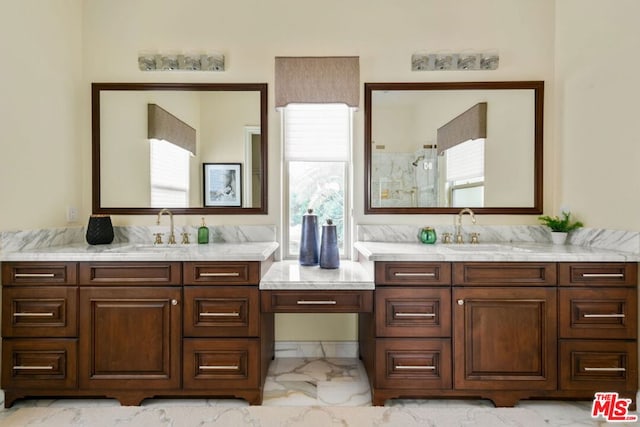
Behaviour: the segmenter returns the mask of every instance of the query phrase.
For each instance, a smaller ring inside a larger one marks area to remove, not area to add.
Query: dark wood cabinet
[[[259,262],[97,262],[57,263],[15,262],[2,264],[3,317],[2,386],[5,391],[5,406],[11,406],[16,399],[31,396],[115,396],[123,405],[138,405],[145,398],[160,396],[240,397],[259,405],[268,366],[274,351],[273,314],[261,314],[258,284],[265,267]]]
[[[622,396],[635,400],[638,382],[637,331],[637,263],[477,262],[375,262],[375,278],[374,313],[359,314],[360,356],[369,376],[373,405],[380,405],[392,398],[481,397],[490,399],[498,406],[513,406],[522,398],[546,398],[592,399],[596,391],[616,391]]]
[[[454,306],[453,313],[455,352],[454,387],[458,390],[555,390],[557,379],[556,358],[557,346],[556,315],[556,290],[552,288],[483,288],[454,288],[453,293]],[[493,399],[497,406],[511,406],[518,401],[517,393],[508,393],[503,396],[494,395]]]
[[[114,287],[84,287],[80,289],[79,380],[81,389],[111,390],[144,389],[156,390],[180,388],[181,308],[181,293],[179,287],[143,287],[134,286],[126,288]],[[126,404],[138,404],[141,402],[127,401]]]

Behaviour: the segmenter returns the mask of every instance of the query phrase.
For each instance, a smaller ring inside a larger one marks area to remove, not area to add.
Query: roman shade
[[[343,103],[356,109],[359,105],[360,82],[359,75],[359,57],[275,57],[275,102],[276,108],[283,107],[291,103]]]
[[[155,104],[148,104],[148,139],[152,139],[165,140],[190,152],[195,155],[196,151],[196,130],[170,113]]]
[[[486,138],[487,106],[486,101],[475,105],[459,115],[441,127],[437,131],[437,141],[438,155],[442,154],[443,152],[452,147],[468,140],[472,140],[482,138]]]

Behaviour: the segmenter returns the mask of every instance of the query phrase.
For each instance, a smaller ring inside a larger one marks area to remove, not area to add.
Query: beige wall
[[[269,86],[269,214],[265,216],[228,216],[207,218],[208,224],[280,224],[280,179],[279,116],[273,107],[273,56],[298,55],[359,55],[362,82],[405,81],[518,80],[544,80],[546,84],[545,121],[545,213],[555,213],[560,206],[568,206],[589,226],[640,230],[637,165],[640,159],[640,146],[634,124],[640,92],[637,85],[639,28],[634,21],[640,13],[638,0],[458,0],[403,0],[401,6],[382,0],[328,0],[321,2],[290,0],[4,0],[0,22],[3,74],[0,83],[0,129],[4,130],[0,144],[0,230],[64,226],[66,205],[80,206],[80,226],[90,214],[91,188],[89,83],[105,81],[230,82],[267,82]],[[135,61],[139,51],[219,50],[226,55],[227,71],[222,73],[140,72]],[[418,51],[454,51],[496,49],[500,52],[500,68],[495,71],[453,72],[410,72],[410,55]],[[363,211],[363,108],[355,116],[354,166],[354,214],[356,223],[450,224],[450,216],[364,216]],[[333,327],[315,319],[288,320],[285,328],[280,318],[278,339],[335,337]],[[484,216],[479,221],[484,224],[512,224],[537,223],[535,216]],[[113,217],[116,224],[152,224],[152,217]],[[176,218],[176,223],[199,224],[199,216]],[[336,339],[354,339],[353,327],[348,327]]]
[[[61,226],[66,224],[66,206],[81,206],[84,196],[82,181],[90,174],[80,143],[81,109],[89,109],[89,104],[82,92],[82,64],[81,59],[82,37],[82,0],[77,0],[11,0],[2,2],[0,17],[0,52],[2,67],[0,78],[0,230],[12,230]]]

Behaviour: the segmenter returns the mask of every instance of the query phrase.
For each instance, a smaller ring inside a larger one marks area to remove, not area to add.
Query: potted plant
[[[578,221],[571,221],[571,212],[566,212],[562,211],[561,217],[555,216],[540,216],[538,219],[545,225],[551,229],[551,236],[554,244],[564,244],[568,235],[568,233],[583,226],[582,222]]]

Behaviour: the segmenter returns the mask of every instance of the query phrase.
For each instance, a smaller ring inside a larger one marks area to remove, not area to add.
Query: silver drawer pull
[[[583,317],[586,318],[625,318],[625,314],[617,314],[613,313],[615,314],[584,314]]]
[[[235,365],[212,365],[208,366],[204,365],[199,367],[200,370],[239,370],[239,366]]]
[[[201,272],[200,277],[239,277],[241,273],[237,272],[219,272],[217,273],[202,273]]]
[[[436,370],[436,366],[425,365],[423,366],[414,366],[400,365],[396,365],[393,369],[400,370]]]
[[[20,365],[16,366],[12,366],[14,370],[54,370],[53,366],[29,366]]]
[[[436,317],[436,313],[395,313],[396,318],[397,317],[427,317],[431,318]]]
[[[320,300],[311,301],[305,300],[298,300],[297,303],[299,305],[334,305],[338,303],[334,300],[328,300],[324,301]]]
[[[14,278],[53,278],[55,277],[55,273],[16,273]]]
[[[584,370],[586,372],[624,372],[627,370],[624,368],[609,368],[589,367],[585,367]]]
[[[435,277],[435,273],[407,273],[397,272],[393,274],[395,275],[393,276],[400,277]]]
[[[623,278],[625,274],[621,273],[584,273],[583,272],[582,277],[587,278]]]
[[[53,317],[55,313],[49,312],[39,313],[19,312],[13,314],[14,317]]]
[[[199,313],[200,316],[205,317],[239,317],[241,313],[235,312],[231,312],[227,313],[221,312],[206,312],[202,313]]]

